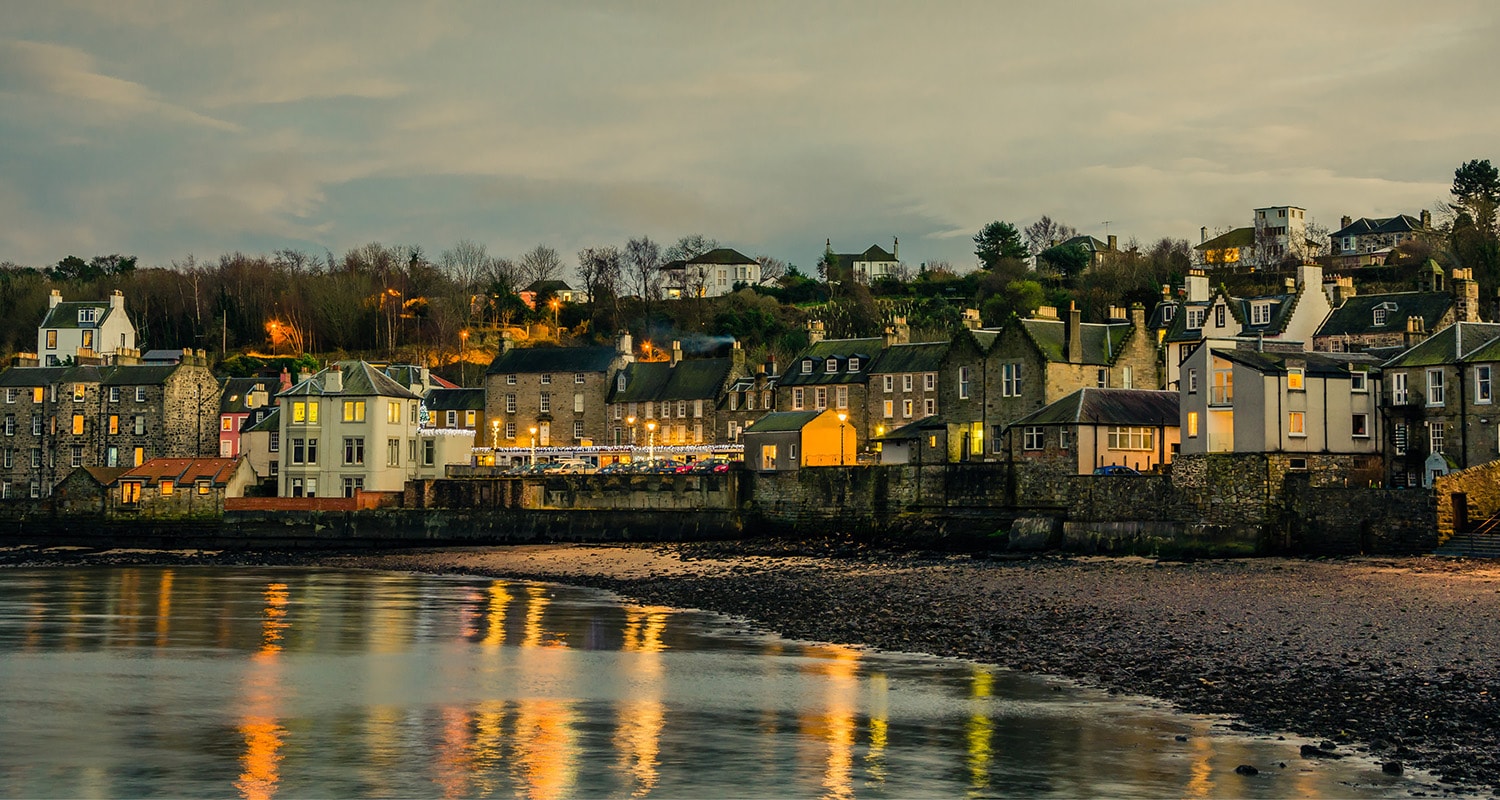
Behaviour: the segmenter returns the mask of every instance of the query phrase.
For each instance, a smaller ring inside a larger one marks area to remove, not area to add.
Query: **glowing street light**
[[[535,464],[537,437],[538,428],[535,426],[531,426],[529,430],[531,438],[530,441],[530,462],[533,467]]]
[[[467,360],[466,356],[467,346],[467,340],[469,336],[469,331],[465,329],[459,332],[461,343],[461,384],[466,384],[466,368]]]
[[[555,297],[549,302],[554,313],[554,329],[559,329],[560,325],[559,320],[560,301]]]
[[[627,417],[627,425],[630,431],[630,443],[633,448],[636,443],[636,430],[635,425],[636,419],[633,415]]]
[[[498,439],[501,422],[499,419],[491,420],[492,444],[492,450],[498,448]]]
[[[840,460],[840,465],[844,465],[845,461],[845,447],[843,434],[842,430],[848,416],[846,412],[838,412],[836,415],[839,421]]]
[[[646,423],[648,430],[648,460],[654,463],[654,434],[658,424],[653,420]]]

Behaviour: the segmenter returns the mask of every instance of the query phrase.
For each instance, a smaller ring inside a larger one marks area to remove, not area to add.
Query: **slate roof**
[[[852,264],[856,262],[898,262],[897,256],[885,250],[880,245],[873,245],[862,253],[837,253],[833,256],[842,264]]]
[[[717,248],[687,260],[686,264],[744,265],[759,263],[731,248]]]
[[[1250,247],[1254,242],[1254,236],[1255,230],[1253,226],[1237,228],[1196,245],[1194,249],[1199,251],[1216,250],[1235,247]]]
[[[743,433],[766,433],[799,431],[823,412],[817,411],[777,411],[765,414],[744,429]]]
[[[241,434],[252,432],[277,432],[279,429],[280,408],[275,406],[266,417],[257,423],[241,430]]]
[[[428,409],[434,411],[459,410],[483,410],[485,405],[485,391],[480,388],[433,388],[426,396],[424,401]]]
[[[101,384],[114,386],[141,385],[162,385],[180,366],[176,364],[170,365],[130,365],[102,368],[109,371],[102,376]]]
[[[459,388],[457,385],[438,376],[430,371],[426,372],[426,381],[422,376],[422,367],[410,364],[378,364],[371,364],[398,383],[404,386],[418,385],[424,387],[424,391],[433,388]]]
[[[922,343],[896,344],[886,348],[876,356],[866,371],[873,374],[937,372],[949,347],[949,342],[926,342]]]
[[[564,281],[560,280],[537,280],[523,290],[540,294],[549,292],[553,293],[570,292],[574,291],[570,285]]]
[[[1092,254],[1107,252],[1109,248],[1106,242],[1100,240],[1090,235],[1076,235],[1059,243],[1056,247],[1079,247]]]
[[[130,467],[116,467],[87,466],[79,468],[92,477],[96,482],[102,486],[109,486],[113,484],[118,477],[128,471]]]
[[[629,364],[622,372],[626,377],[626,388],[618,391],[617,384],[611,386],[610,403],[700,399],[716,400],[734,365],[731,358],[683,359],[674,366],[667,362],[643,362]]]
[[[173,480],[177,484],[186,486],[200,479],[209,479],[214,486],[223,487],[233,475],[240,457],[225,458],[155,458],[124,472],[116,479],[117,483],[129,479],[143,479],[146,486],[155,486],[165,479]]]
[[[1075,424],[1098,425],[1159,426],[1179,427],[1180,392],[1171,391],[1113,388],[1083,388],[1013,422],[1010,427],[1026,425],[1034,426]]]
[[[142,355],[141,360],[148,363],[178,363],[182,360],[183,352],[179,349],[151,349]]]
[[[276,379],[251,377],[249,378],[229,378],[224,380],[219,409],[219,414],[237,414],[248,413],[253,410],[248,404],[249,397],[258,387],[266,392],[266,402],[269,403],[269,399],[278,387]]]
[[[14,367],[0,374],[0,387],[32,387],[63,383],[94,383],[109,386],[161,385],[180,367],[175,365],[112,365],[104,366],[92,365],[45,367]]]
[[[851,383],[865,382],[872,359],[884,348],[884,339],[873,338],[827,339],[813,344],[793,359],[785,373],[780,376],[779,385],[795,386],[800,385]],[[848,372],[847,361],[850,356],[858,356],[861,360],[858,372]],[[837,371],[832,373],[827,372],[826,367],[828,358],[836,359]],[[812,370],[809,374],[802,371],[802,361],[812,359]]]
[[[1278,335],[1284,331],[1298,302],[1300,295],[1293,293],[1269,295],[1247,298],[1236,298],[1225,296],[1241,327],[1240,336],[1262,334]],[[1266,323],[1252,324],[1251,307],[1262,302],[1270,303],[1270,317]]]
[[[80,301],[62,302],[50,308],[39,327],[43,328],[64,329],[97,328],[102,326],[112,310],[107,299],[98,301]],[[96,312],[94,321],[89,323],[80,323],[78,319],[79,310],[92,309]]]
[[[883,435],[872,437],[876,441],[899,441],[917,439],[921,437],[924,431],[946,428],[948,421],[941,415],[931,415],[906,424],[892,430]]]
[[[1417,218],[1404,214],[1383,218],[1361,218],[1354,221],[1349,225],[1331,234],[1332,237],[1355,236],[1377,234],[1400,233],[1414,232],[1422,230],[1421,222]]]
[[[335,362],[342,374],[342,387],[337,393],[326,389],[326,381],[332,367],[323,370],[280,393],[276,396],[375,396],[420,399],[420,397],[367,362],[350,360]]]
[[[608,372],[619,354],[613,346],[598,346],[566,347],[541,345],[524,348],[514,348],[497,356],[486,370],[487,374],[519,374],[581,372]]]
[[[1130,323],[1080,323],[1080,330],[1083,353],[1081,363],[1093,365],[1106,366],[1114,362],[1132,331]],[[1045,358],[1052,362],[1066,362],[1063,352],[1066,335],[1066,323],[1062,320],[1038,319],[1022,319],[1017,322]]]
[[[1339,354],[1303,352],[1290,353],[1236,349],[1214,348],[1211,354],[1253,369],[1264,374],[1287,374],[1289,362],[1299,364],[1307,376],[1337,377],[1349,375],[1352,365],[1359,363],[1375,366],[1379,362],[1364,354],[1353,353]]]
[[[1426,330],[1436,330],[1441,320],[1455,305],[1454,296],[1445,292],[1403,292],[1350,297],[1326,319],[1316,332],[1316,336],[1349,336],[1388,333],[1405,333],[1409,316],[1416,316],[1422,319]],[[1386,310],[1385,321],[1378,325],[1374,323],[1374,312],[1378,307]]]
[[[1465,360],[1500,336],[1500,324],[1490,323],[1457,322],[1434,333],[1424,341],[1408,349],[1384,364],[1384,368],[1397,368],[1454,364]]]

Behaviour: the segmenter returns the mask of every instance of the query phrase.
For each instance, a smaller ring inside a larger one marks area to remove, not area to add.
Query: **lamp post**
[[[465,329],[459,332],[461,343],[461,378],[460,383],[466,386],[466,351],[467,339],[469,336],[469,331]]]
[[[559,312],[560,306],[560,301],[555,297],[549,302],[554,313],[554,329],[560,332]]]
[[[492,444],[492,450],[497,449],[498,447],[498,439],[501,422],[499,419],[491,420]]]
[[[632,415],[626,418],[628,428],[630,432],[630,444],[633,448],[636,443],[636,433],[635,426],[636,418]]]
[[[538,428],[534,426],[529,427],[530,437],[530,462],[533,467],[535,465],[537,437]]]
[[[654,433],[658,424],[653,420],[646,423],[648,430],[648,460],[654,463]]]
[[[843,434],[842,430],[848,416],[846,412],[840,412],[836,415],[839,421],[839,425],[840,459],[840,466],[844,465],[845,461],[845,447]]]

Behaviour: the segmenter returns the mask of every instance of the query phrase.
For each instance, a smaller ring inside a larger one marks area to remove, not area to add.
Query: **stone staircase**
[[[1488,558],[1500,558],[1500,511],[1493,515],[1471,530],[1455,534],[1435,550],[1435,555],[1453,557]]]

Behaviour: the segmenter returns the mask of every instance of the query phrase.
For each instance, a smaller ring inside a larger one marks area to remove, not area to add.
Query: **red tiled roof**
[[[116,482],[127,480],[141,480],[147,485],[157,485],[163,480],[170,480],[178,484],[193,483],[200,479],[210,479],[215,486],[226,486],[240,458],[158,458],[146,462],[121,474]]]

